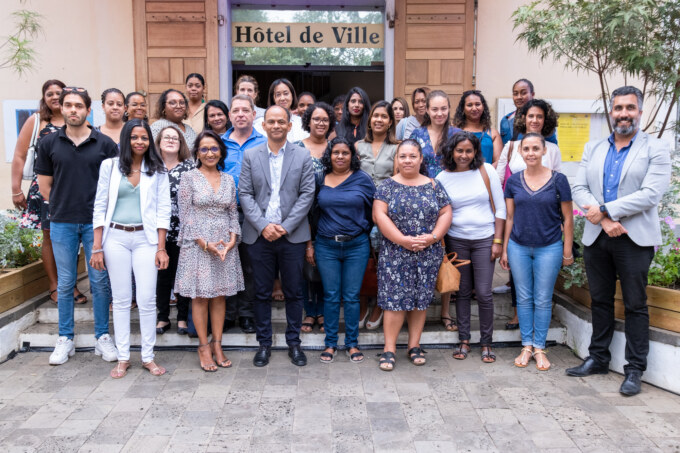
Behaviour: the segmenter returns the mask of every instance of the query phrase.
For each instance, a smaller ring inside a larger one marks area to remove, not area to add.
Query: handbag
[[[503,183],[502,186],[504,190],[506,188],[505,187],[509,178],[512,174],[511,170],[510,169],[510,161],[511,159],[514,146],[514,141],[510,141],[506,164]]]
[[[35,114],[35,121],[33,130],[31,138],[27,152],[26,159],[23,170],[22,179],[25,180],[32,180],[34,177],[34,166],[36,158],[36,145],[38,137],[39,132],[40,120],[40,116],[37,111]]]
[[[305,279],[309,282],[321,282],[321,277],[317,266],[312,264],[305,260],[303,264],[303,275]]]
[[[365,296],[372,297],[376,296],[378,291],[377,272],[377,266],[378,262],[377,257],[374,250],[371,248],[370,256],[368,260],[361,287],[360,292],[360,296]]]
[[[448,254],[444,254],[444,256],[438,272],[436,283],[436,290],[440,293],[446,293],[455,292],[459,290],[461,274],[457,268],[465,265],[470,264],[471,260],[458,260],[456,251]]]

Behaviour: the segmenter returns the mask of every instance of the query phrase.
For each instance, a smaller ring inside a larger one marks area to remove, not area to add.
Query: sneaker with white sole
[[[109,334],[104,334],[99,337],[96,342],[94,351],[96,356],[102,356],[102,359],[109,362],[117,361],[118,359],[117,350],[112,339]]]
[[[64,336],[60,336],[56,344],[53,352],[49,358],[49,365],[60,365],[65,363],[70,359],[68,358],[75,354],[75,349],[74,345],[73,340],[68,338]]]
[[[506,285],[503,285],[492,288],[492,292],[494,294],[503,294],[511,292],[511,290],[510,286]]]

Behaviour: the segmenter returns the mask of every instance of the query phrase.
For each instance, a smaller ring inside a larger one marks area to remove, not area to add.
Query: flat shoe
[[[515,330],[519,329],[519,323],[513,323],[507,322],[505,325],[505,330]]]
[[[360,351],[355,352],[350,354],[350,349],[346,349],[346,354],[351,362],[355,363],[359,363],[363,361],[365,357],[364,358],[364,354]]]
[[[426,361],[424,354],[426,354],[426,351],[419,347],[414,347],[409,349],[407,353],[408,357],[412,364],[416,366],[420,366],[425,365]],[[416,360],[422,359],[422,361],[418,361]]]
[[[514,361],[514,365],[521,368],[525,368],[527,367],[529,362],[533,356],[533,350],[530,346],[525,346],[521,351],[520,356],[517,357]],[[516,361],[521,357],[522,357],[525,351],[530,353],[530,355],[526,363]]]
[[[453,358],[459,360],[465,360],[467,357],[471,349],[469,343],[463,343],[461,342],[458,347],[457,351],[453,353]]]
[[[171,323],[169,322],[164,326],[160,327],[156,327],[156,334],[161,335],[170,330],[171,326]]]
[[[546,357],[547,359],[547,351],[543,350],[538,350],[540,351],[534,351],[533,353],[534,359],[536,362],[536,369],[540,371],[548,371],[551,367],[551,363],[546,366],[539,366],[539,363],[537,359],[536,361],[536,356],[539,355],[543,355],[545,359]]]
[[[393,371],[395,364],[396,357],[394,353],[390,351],[386,351],[379,355],[380,356],[379,361],[379,366],[380,370],[384,371],[389,372]]]
[[[88,299],[84,294],[80,293],[79,294],[74,296],[74,303],[77,304],[84,304],[88,302]]]
[[[114,369],[110,372],[110,376],[115,379],[119,379],[124,377],[127,373],[128,368],[129,369],[130,365],[129,361],[119,361]]]
[[[444,315],[441,319],[444,326],[447,331],[458,331],[458,328],[456,324],[456,321],[450,317],[444,317]]]
[[[149,361],[151,362],[143,362],[143,367],[149,371],[151,375],[156,376],[160,376],[166,373],[166,372],[165,368],[159,366],[153,361]]]
[[[323,351],[320,355],[320,362],[325,363],[331,363],[333,362],[335,358],[335,354],[338,348],[334,347],[333,346],[332,351],[333,352]]]

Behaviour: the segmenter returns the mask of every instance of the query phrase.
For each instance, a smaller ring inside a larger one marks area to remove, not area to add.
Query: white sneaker
[[[70,359],[68,358],[75,354],[75,349],[73,341],[67,337],[63,336],[60,336],[55,346],[53,353],[49,356],[49,365],[60,365],[65,363]]]
[[[117,350],[112,339],[109,334],[104,334],[96,340],[94,353],[98,356],[102,356],[103,360],[110,362],[118,361]]]
[[[503,285],[495,287],[492,289],[492,293],[497,294],[503,294],[511,292],[511,290],[510,286],[506,285]]]

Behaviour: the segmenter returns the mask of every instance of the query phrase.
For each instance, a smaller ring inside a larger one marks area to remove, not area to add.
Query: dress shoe
[[[302,350],[300,345],[293,345],[295,346],[290,346],[288,354],[291,359],[292,363],[297,366],[305,366],[307,363],[307,359],[305,354]]]
[[[251,334],[256,332],[254,320],[252,317],[240,317],[239,320],[239,325],[243,333]]]
[[[261,345],[258,350],[253,359],[253,365],[257,367],[263,367],[268,365],[271,352],[271,346],[265,346]]]
[[[178,327],[177,330],[177,334],[180,335],[188,335],[188,328],[186,327]]]
[[[620,393],[626,396],[632,396],[640,393],[641,389],[641,380],[642,372],[634,369],[635,370],[629,370],[625,372],[625,378],[620,388]]]
[[[223,332],[225,332],[233,327],[237,326],[236,325],[236,321],[234,320],[225,319],[223,327]]]
[[[171,323],[169,322],[164,326],[160,327],[156,327],[156,334],[158,335],[162,335],[166,332],[170,330],[171,326]]]
[[[609,370],[608,365],[604,365],[600,364],[590,357],[587,357],[582,364],[576,367],[566,369],[566,374],[570,376],[578,377],[582,377],[591,375],[596,374],[607,374]]]

